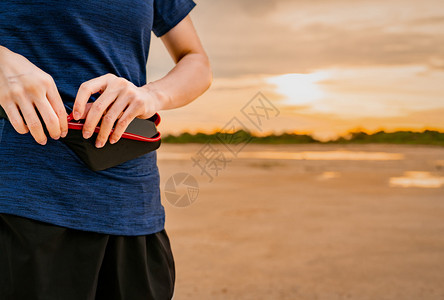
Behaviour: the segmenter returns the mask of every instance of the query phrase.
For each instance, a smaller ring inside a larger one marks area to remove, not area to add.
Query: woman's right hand
[[[67,113],[60,96],[53,78],[21,55],[13,52],[4,47],[0,46],[0,104],[3,108],[8,116],[9,120],[14,128],[18,133],[23,134],[30,132],[34,139],[41,145],[45,145],[47,141],[44,131],[36,110],[40,113],[50,135],[53,139],[57,139],[61,137],[65,137],[68,131]]]

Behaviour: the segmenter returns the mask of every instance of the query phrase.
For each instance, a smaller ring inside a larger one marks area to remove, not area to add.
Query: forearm
[[[0,55],[1,55],[5,53],[11,51],[5,47],[1,45],[0,46]]]
[[[11,62],[11,60],[10,55],[14,53],[13,52],[7,48],[1,45],[0,46],[0,68],[4,68],[8,66],[6,65]]]
[[[164,77],[156,81],[151,82],[144,86],[149,93],[153,93],[154,97],[158,100],[157,111],[173,109],[186,105],[194,100],[208,89],[212,80],[212,74],[208,58],[205,53],[189,53],[181,58],[173,69]]]

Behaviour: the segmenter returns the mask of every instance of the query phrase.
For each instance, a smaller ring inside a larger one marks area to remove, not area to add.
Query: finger
[[[108,110],[104,115],[100,126],[100,130],[98,136],[96,140],[96,147],[100,148],[103,147],[108,139],[116,121],[123,113],[124,109],[128,106],[128,100],[120,95],[119,95],[115,102],[110,106]]]
[[[43,120],[46,126],[46,128],[50,136],[54,139],[59,139],[61,134],[59,119],[52,107],[45,97],[44,99],[36,99],[34,103],[35,103],[36,108],[42,117]]]
[[[16,131],[21,134],[25,134],[29,132],[29,130],[24,121],[19,111],[19,110],[15,104],[11,104],[11,105],[4,107],[3,107],[6,113],[11,124]]]
[[[140,114],[140,107],[133,103],[131,103],[123,113],[121,117],[119,118],[117,123],[112,134],[109,139],[111,144],[113,144],[117,142],[121,137],[127,128],[130,123]]]
[[[42,125],[39,119],[34,107],[31,102],[24,102],[20,107],[20,109],[25,120],[26,124],[29,129],[32,136],[33,136],[37,143],[42,144],[40,145],[45,145],[47,141]]]
[[[86,139],[91,137],[96,127],[101,119],[103,115],[105,110],[111,105],[111,103],[115,101],[118,95],[118,90],[108,87],[99,97],[92,105],[86,117],[85,122],[83,128],[83,137]]]
[[[89,111],[91,108],[93,104],[94,103],[87,103],[85,107],[85,108],[84,112],[80,118],[81,119],[85,119],[89,112]]]
[[[54,82],[53,80],[51,86],[47,91],[47,92],[46,96],[53,110],[58,118],[59,127],[60,127],[61,136],[64,137],[66,136],[68,131],[67,112],[60,95]]]
[[[111,74],[108,74],[92,79],[81,84],[77,93],[73,108],[73,115],[75,120],[77,120],[84,114],[85,106],[89,99],[91,95],[99,92],[103,92],[106,88],[112,76],[115,76]]]

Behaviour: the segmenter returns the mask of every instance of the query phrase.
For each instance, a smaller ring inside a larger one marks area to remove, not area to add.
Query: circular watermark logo
[[[164,190],[167,201],[172,205],[176,207],[186,207],[190,205],[195,202],[198,196],[199,192],[199,188],[197,180],[191,175],[187,173],[177,173],[172,176],[166,181]]]

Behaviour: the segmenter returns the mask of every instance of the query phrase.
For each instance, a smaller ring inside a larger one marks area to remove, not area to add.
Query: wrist
[[[0,61],[7,58],[5,57],[12,53],[12,51],[5,47],[0,45]]]
[[[0,45],[0,63],[4,64],[3,63],[3,61],[5,57],[10,50],[5,47]]]
[[[163,110],[165,110],[169,108],[169,103],[171,102],[171,98],[162,90],[156,87],[155,83],[151,82],[150,82],[145,85],[142,88],[148,93],[149,97],[149,101],[152,101],[153,109],[156,112]]]

